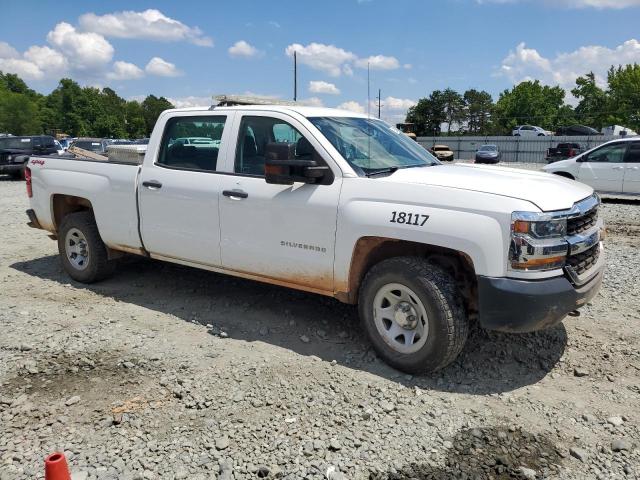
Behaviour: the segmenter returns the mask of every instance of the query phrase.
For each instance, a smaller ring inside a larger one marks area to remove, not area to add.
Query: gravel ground
[[[466,348],[455,364],[432,376],[413,377],[396,372],[377,359],[362,337],[355,309],[327,298],[143,259],[126,259],[113,278],[89,287],[70,281],[61,268],[53,241],[26,226],[24,183],[0,180],[0,480],[43,478],[43,457],[56,450],[66,453],[75,479],[235,479],[268,478],[392,479],[495,478],[627,479],[640,477],[640,204],[608,203],[602,208],[610,230],[607,242],[608,268],[601,293],[575,317],[550,330],[528,335],[495,334],[474,327]]]

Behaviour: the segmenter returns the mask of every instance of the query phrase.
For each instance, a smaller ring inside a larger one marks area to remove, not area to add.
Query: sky
[[[0,32],[0,71],[18,73],[33,89],[48,94],[62,77],[71,77],[82,85],[110,87],[126,99],[141,99],[150,94],[167,97],[177,106],[210,105],[213,94],[255,94],[291,99],[293,95],[293,51],[298,53],[298,98],[314,105],[378,112],[376,104],[367,102],[367,63],[370,70],[371,98],[382,92],[382,117],[392,122],[402,121],[407,109],[434,90],[450,87],[461,92],[469,88],[489,91],[496,100],[500,92],[523,80],[534,79],[570,90],[576,77],[593,70],[601,84],[605,81],[607,69],[613,64],[640,63],[640,0],[344,0],[138,1],[2,0],[2,28]]]

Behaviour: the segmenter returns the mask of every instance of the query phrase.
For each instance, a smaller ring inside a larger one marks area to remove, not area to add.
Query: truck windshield
[[[439,161],[426,150],[399,130],[378,119],[339,117],[313,117],[309,119],[359,174],[366,174],[393,169],[424,166],[440,165]]]
[[[26,150],[32,148],[32,139],[23,137],[5,137],[0,139],[0,149],[22,149]]]

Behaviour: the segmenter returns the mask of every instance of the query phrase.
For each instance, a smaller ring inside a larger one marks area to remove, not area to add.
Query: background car
[[[556,136],[581,136],[602,135],[602,133],[593,128],[587,126],[581,125],[572,125],[570,126],[566,126],[558,127],[556,131]]]
[[[495,164],[499,162],[501,158],[501,153],[496,145],[483,145],[476,151],[475,158],[475,163],[482,164]]]
[[[545,158],[545,160],[549,163],[574,157],[578,155],[584,151],[584,148],[578,143],[564,142],[562,143],[558,143],[557,147],[552,147],[548,149]]]
[[[70,147],[76,147],[96,153],[101,154],[106,154],[109,142],[107,140],[99,138],[78,138],[72,143]]]
[[[542,128],[537,126],[525,125],[517,126],[512,130],[512,136],[548,136],[550,133]]]
[[[430,150],[431,153],[439,159],[437,160],[446,161],[454,161],[454,153],[449,146],[445,145],[434,145]]]
[[[581,154],[573,158],[552,163],[543,167],[543,171],[556,174],[589,185],[600,193],[628,196],[634,198],[640,198],[640,137],[633,137],[622,140],[613,140]]]
[[[39,135],[37,136],[8,136],[0,138],[0,174],[5,173],[9,174],[15,178],[21,178],[24,174],[24,166],[30,155],[54,155],[58,153],[58,148],[55,143],[55,139],[51,136]]]

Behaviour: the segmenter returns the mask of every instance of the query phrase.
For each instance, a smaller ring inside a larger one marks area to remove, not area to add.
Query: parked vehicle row
[[[589,186],[540,172],[480,168],[472,165],[442,163],[399,130],[378,119],[336,109],[274,105],[169,110],[160,115],[141,165],[54,157],[31,157],[26,174],[30,225],[47,230],[57,241],[63,267],[74,280],[88,283],[103,279],[114,270],[113,259],[127,252],[334,297],[343,302],[358,305],[362,328],[380,357],[397,368],[411,373],[438,370],[453,361],[464,347],[471,320],[488,329],[512,332],[534,331],[554,325],[595,296],[601,285],[604,263],[598,198]],[[197,145],[176,142],[180,138],[205,136],[220,141]]]

